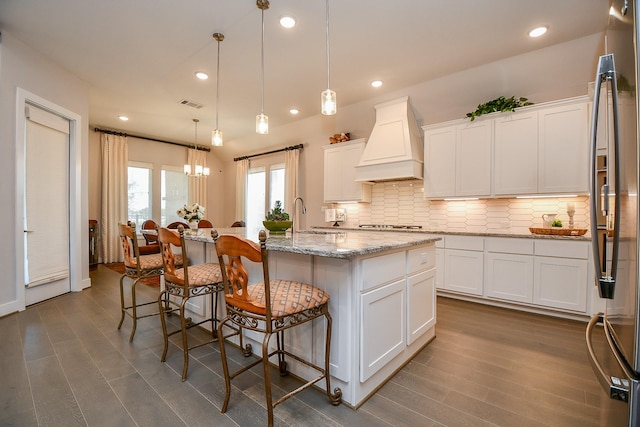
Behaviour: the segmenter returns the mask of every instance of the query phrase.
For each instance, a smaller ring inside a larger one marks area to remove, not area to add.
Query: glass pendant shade
[[[187,175],[191,175],[191,166],[188,164],[184,164],[184,174]]]
[[[335,115],[337,110],[336,93],[332,89],[327,89],[321,93],[321,113],[324,115]]]
[[[222,146],[223,144],[223,133],[220,129],[216,129],[212,131],[212,145],[215,146]]]
[[[256,116],[256,133],[261,134],[268,134],[269,132],[268,116],[262,113]]]
[[[203,166],[198,164],[196,164],[195,169],[195,175],[197,175],[198,176],[203,174]]]
[[[203,170],[202,175],[205,176],[209,176],[210,174],[210,168],[208,167],[204,167]]]

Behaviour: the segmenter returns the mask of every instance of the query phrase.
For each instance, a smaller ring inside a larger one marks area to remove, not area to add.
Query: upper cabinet
[[[359,163],[365,144],[365,138],[356,140],[324,146],[324,202],[328,203],[349,202],[371,202],[371,183],[355,182],[356,176],[355,166]]]
[[[498,197],[545,194],[586,194],[589,190],[589,107],[588,97],[581,97],[520,108],[514,113],[496,113],[471,121],[464,119],[437,125],[423,127],[425,138],[425,198],[466,197]],[[450,146],[445,147],[447,137]]]
[[[458,123],[441,126],[430,127],[424,132],[425,150],[425,169],[424,173],[425,187],[425,197],[436,198],[448,197],[483,196],[487,197],[491,195],[491,161],[493,130],[493,125],[492,121],[480,120],[472,122]]]

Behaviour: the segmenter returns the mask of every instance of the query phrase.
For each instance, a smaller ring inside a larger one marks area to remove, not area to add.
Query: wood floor
[[[140,320],[133,344],[128,342],[132,320],[127,318],[121,331],[116,329],[119,318],[118,274],[100,265],[91,275],[93,287],[78,293],[68,294],[0,319],[0,425],[5,426],[259,426],[267,424],[260,370],[256,368],[234,380],[230,406],[226,415],[219,412],[224,392],[219,352],[216,344],[193,350],[187,381],[181,382],[182,355],[177,346],[171,345],[167,362],[159,362],[162,345],[160,323],[157,317]],[[344,405],[331,407],[325,395],[310,389],[275,408],[276,425],[283,426],[582,426],[612,426],[602,420],[609,401],[595,380],[586,356],[583,323],[540,316],[443,298],[438,299],[437,338],[420,352],[405,368],[356,411]],[[280,386],[290,387],[296,380],[272,375]],[[157,288],[140,286],[145,297],[152,299]],[[238,351],[233,351],[236,363],[245,363]],[[203,339],[202,331],[195,331],[191,339]]]

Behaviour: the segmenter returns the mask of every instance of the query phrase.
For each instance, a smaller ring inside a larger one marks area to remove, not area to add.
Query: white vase
[[[191,229],[195,229],[194,230],[198,228],[198,222],[200,221],[195,220],[193,221],[189,221],[189,225]]]

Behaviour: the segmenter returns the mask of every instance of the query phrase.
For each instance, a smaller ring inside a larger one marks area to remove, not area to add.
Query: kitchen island
[[[440,238],[424,234],[396,233],[380,233],[360,231],[309,230],[285,235],[270,235],[267,242],[271,278],[284,278],[310,283],[328,292],[331,297],[329,310],[333,320],[330,365],[333,387],[341,387],[343,402],[357,408],[401,367],[435,337],[435,242]],[[296,352],[308,353],[318,363],[323,360],[325,322],[317,320],[301,326],[287,334],[287,344]],[[218,262],[210,229],[198,229],[185,232],[189,259],[191,263]],[[209,310],[207,298],[195,298],[188,308],[196,319]],[[257,242],[258,232],[249,233],[245,228],[216,229],[219,234],[234,234]],[[311,379],[316,373],[294,360],[289,360],[290,370],[296,375]],[[251,331],[244,331],[245,340],[251,343],[254,350],[261,348],[262,336]],[[262,280],[261,268],[257,265],[248,267],[251,284]]]

